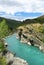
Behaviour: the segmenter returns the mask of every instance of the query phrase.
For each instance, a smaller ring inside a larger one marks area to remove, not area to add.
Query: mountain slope
[[[0,18],[0,37],[4,37],[9,35],[15,32],[17,28],[18,27],[19,27],[21,22],[19,21],[8,19],[1,17]]]
[[[27,24],[34,23],[44,23],[44,15],[37,18],[33,19],[27,19],[23,21],[23,24]]]
[[[34,19],[33,20],[40,23],[44,23],[44,15],[39,17]]]
[[[0,37],[4,37],[10,34],[11,33],[15,32],[18,27],[21,26],[25,25],[26,26],[27,24],[27,27],[29,23],[29,27],[32,27],[35,31],[39,32],[38,31],[42,33],[44,33],[44,16],[40,16],[42,17],[39,17],[35,19],[27,19],[21,22],[21,21],[14,20],[8,19],[1,17],[0,18]],[[41,24],[42,22],[42,26]],[[6,31],[6,32],[5,33],[5,31]]]
[[[5,20],[8,26],[12,28],[15,28],[19,26],[20,21],[12,20],[13,19],[8,19],[1,17],[0,18],[0,22],[4,20]]]

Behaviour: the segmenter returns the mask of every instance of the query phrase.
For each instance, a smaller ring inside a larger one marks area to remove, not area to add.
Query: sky
[[[44,15],[44,0],[0,0],[0,17],[4,17],[12,19],[19,20],[31,19]]]

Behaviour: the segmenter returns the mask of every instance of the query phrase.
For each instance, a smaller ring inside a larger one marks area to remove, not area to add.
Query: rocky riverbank
[[[44,52],[44,43],[34,36],[30,35],[27,35],[27,38],[23,38],[25,37],[21,36],[21,41],[20,39],[21,43],[25,43],[29,45],[31,45],[31,43],[29,39],[32,39],[33,40],[32,44],[33,42],[34,46],[38,47],[40,50]],[[18,40],[19,38],[18,33],[17,32],[16,37]]]
[[[14,54],[9,51],[7,51],[7,52],[4,56],[6,59],[6,64],[9,65],[28,65],[27,61],[18,57],[14,56],[16,55],[16,53]],[[7,49],[8,44],[5,42],[4,44],[4,45]],[[13,35],[11,35],[9,36],[8,36],[4,38],[3,37],[4,42],[6,38],[7,38],[11,36]],[[12,34],[14,35],[16,34]],[[1,53],[1,55],[2,55],[2,54]]]
[[[27,61],[18,57],[14,56],[14,54],[8,51],[6,55],[5,54],[6,60],[7,65],[28,65]]]

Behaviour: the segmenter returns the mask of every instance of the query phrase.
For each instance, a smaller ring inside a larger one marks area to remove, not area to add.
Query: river
[[[7,42],[8,44],[8,45],[7,49],[13,53],[16,53],[16,57],[17,56],[27,61],[29,65],[44,65],[44,53],[41,51],[36,47],[30,46],[26,44],[21,43],[18,39],[17,40],[15,35],[13,35],[8,37],[5,39],[6,44]]]

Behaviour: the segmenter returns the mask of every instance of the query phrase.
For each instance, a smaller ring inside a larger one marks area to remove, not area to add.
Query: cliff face
[[[34,42],[34,46],[38,46],[40,49],[40,50],[44,51],[44,16],[40,16],[42,17],[39,17],[35,19],[28,19],[24,21],[23,20],[22,26],[18,27],[22,29],[23,29],[23,34],[24,32],[25,36],[27,36],[28,39],[25,40],[27,44],[28,41],[26,41],[32,39]],[[25,42],[24,41],[24,39],[23,37],[21,41]]]

